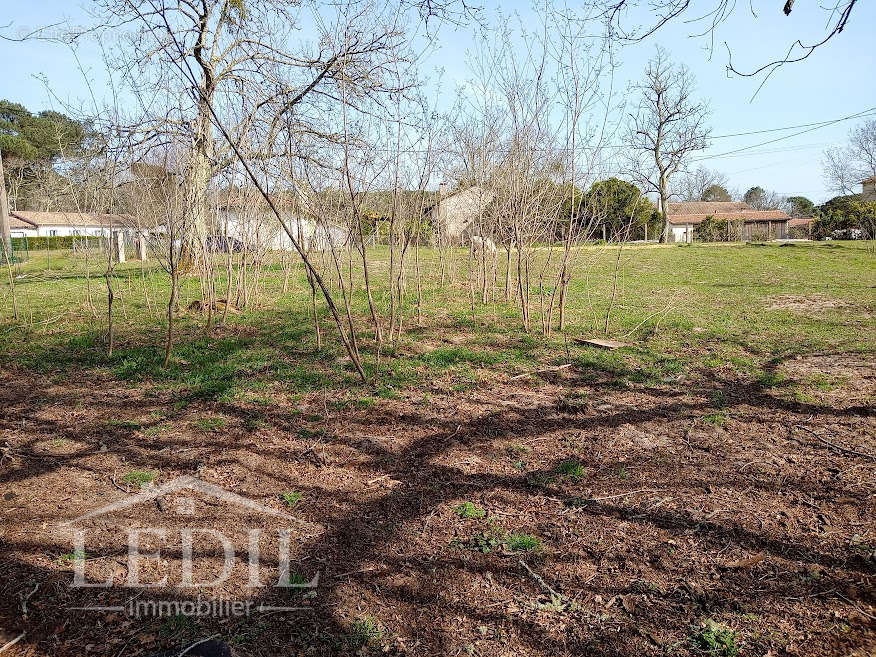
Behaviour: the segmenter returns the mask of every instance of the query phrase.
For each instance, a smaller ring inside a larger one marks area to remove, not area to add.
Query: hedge
[[[73,249],[74,243],[78,247],[84,246],[86,239],[91,247],[99,246],[101,238],[100,236],[79,236],[69,235],[67,236],[14,237],[13,236],[12,241],[13,251],[18,251],[54,249]]]

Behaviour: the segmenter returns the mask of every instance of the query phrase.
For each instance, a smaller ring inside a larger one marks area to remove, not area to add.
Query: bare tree
[[[679,172],[677,179],[677,184],[672,185],[672,196],[677,196],[680,200],[687,201],[730,200],[730,199],[705,198],[710,194],[710,188],[723,188],[726,192],[728,185],[728,177],[722,173],[703,166],[699,166],[694,169],[687,169]]]
[[[826,182],[830,188],[840,194],[850,194],[858,192],[858,187],[862,180],[876,175],[876,119],[871,119],[851,129],[848,136],[848,144],[844,147],[837,147],[825,150],[822,158],[823,175]]]
[[[708,49],[710,53],[714,50],[715,37],[719,27],[731,17],[741,4],[731,0],[714,0],[697,2],[693,0],[594,0],[594,5],[601,10],[606,28],[611,37],[624,41],[642,41],[668,24],[684,17],[685,22],[695,27],[693,37],[705,37],[709,39]],[[860,0],[838,0],[824,4],[809,3],[808,11],[819,11],[824,13],[825,30],[822,37],[815,41],[805,43],[799,38],[793,40],[784,53],[762,64],[754,64],[750,70],[740,70],[733,62],[731,44],[725,42],[728,60],[727,72],[744,77],[751,77],[765,74],[760,86],[777,70],[786,64],[800,62],[808,58],[820,48],[842,33],[851,18],[853,9]],[[788,17],[795,8],[795,0],[770,0],[770,5],[776,12],[781,11]],[[639,19],[639,7],[655,17],[652,21],[642,24]],[[634,23],[627,27],[626,22],[631,13],[637,16]],[[754,18],[759,17],[751,4],[751,11]]]
[[[664,227],[660,239],[665,242],[669,234],[668,205],[670,194],[670,180],[684,165],[691,154],[707,147],[711,128],[705,124],[710,114],[707,104],[694,98],[694,78],[686,66],[673,64],[664,50],[658,47],[656,53],[646,67],[644,81],[633,88],[640,96],[638,108],[631,115],[626,141],[630,147],[629,175],[635,178],[645,190],[658,193],[660,211]]]

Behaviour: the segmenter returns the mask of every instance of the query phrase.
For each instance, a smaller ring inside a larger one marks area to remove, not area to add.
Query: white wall
[[[96,225],[92,226],[82,226],[59,225],[55,226],[39,226],[36,231],[36,236],[42,237],[47,236],[67,236],[74,235],[83,236],[87,235],[91,236],[108,235],[109,228]]]
[[[670,224],[670,228],[674,243],[688,243],[692,242],[693,236],[693,225],[689,224],[678,225],[676,224]]]
[[[242,218],[233,210],[222,210],[220,214],[220,222],[227,221],[229,236],[246,243],[260,245],[269,250],[280,250],[287,251],[294,250],[290,238],[273,215],[266,215],[257,219],[253,217]],[[289,213],[283,213],[284,220],[297,239],[300,234],[305,249],[321,250],[328,247],[330,238],[336,248],[341,248],[347,237],[347,229],[331,224],[318,226],[310,219],[301,219]]]

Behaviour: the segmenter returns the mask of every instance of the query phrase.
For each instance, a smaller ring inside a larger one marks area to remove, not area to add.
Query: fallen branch
[[[27,595],[19,594],[20,603],[23,617],[26,619],[28,615],[27,607],[27,603],[30,599],[37,591],[39,588],[39,583],[36,583],[31,591]]]
[[[0,649],[0,654],[21,640],[21,639],[25,637],[26,633],[27,632],[23,632],[15,638],[8,642],[3,645]]]
[[[874,460],[876,460],[876,456],[841,446],[835,444],[822,437],[815,431],[805,426],[799,425],[800,428],[810,433],[816,437],[816,439],[828,446],[839,452],[857,456]]]
[[[543,578],[532,570],[524,560],[520,559],[519,562],[528,572],[532,578],[534,580],[550,593],[560,599],[563,599],[563,597],[547,584]]]
[[[642,489],[639,489],[620,494],[601,497],[583,499],[582,502],[595,502],[616,499],[640,493],[649,492],[663,492],[664,489],[653,489],[646,488]]]
[[[552,372],[569,368],[573,365],[570,363],[561,365],[542,369],[540,369],[535,371],[529,372],[514,376],[509,380],[516,380],[537,374]]]

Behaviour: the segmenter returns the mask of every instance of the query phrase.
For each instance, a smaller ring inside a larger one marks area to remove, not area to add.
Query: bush
[[[876,232],[876,201],[866,201],[858,194],[853,195],[834,197],[817,208],[817,217],[813,225],[813,239],[822,239],[830,236],[835,231],[849,231],[853,229],[860,229],[866,237],[872,237]]]
[[[709,216],[700,223],[694,227],[694,238],[696,241],[709,242],[720,242],[739,241],[741,234],[741,223],[738,221],[729,221],[726,219],[718,219],[713,216]]]

